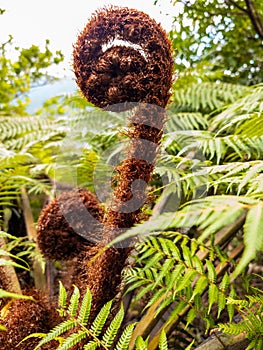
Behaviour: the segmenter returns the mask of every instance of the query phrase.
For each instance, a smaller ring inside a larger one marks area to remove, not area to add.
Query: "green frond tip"
[[[111,300],[104,305],[96,317],[91,326],[90,329],[91,334],[95,337],[99,335],[100,335],[101,332],[109,315],[111,308],[112,304],[112,300]]]
[[[122,323],[124,316],[124,309],[122,304],[121,307],[119,311],[116,315],[107,329],[104,335],[103,334],[102,342],[106,347],[110,347],[113,343],[113,342]]]
[[[162,350],[168,350],[168,347],[167,338],[164,330],[162,330],[159,341],[159,349]]]
[[[78,288],[79,287],[74,286],[74,288],[70,301],[70,303],[68,308],[68,312],[70,316],[76,316],[77,311],[79,304],[80,292]]]
[[[90,313],[92,301],[92,295],[89,289],[88,288],[83,298],[77,321],[82,325],[84,326],[87,325]]]
[[[118,341],[118,342],[115,347],[114,350],[129,350],[129,345],[131,338],[133,334],[133,330],[136,324],[137,323],[132,323],[134,324],[129,324],[124,330]]]
[[[60,311],[60,315],[62,316],[64,315],[64,311],[63,311],[66,307],[67,297],[67,293],[65,288],[61,281],[59,281],[59,294],[58,305],[60,309],[63,309],[61,310]]]
[[[148,341],[144,341],[142,337],[140,336],[138,336],[136,340],[136,345],[135,343],[136,347],[135,350],[147,350],[148,348]]]

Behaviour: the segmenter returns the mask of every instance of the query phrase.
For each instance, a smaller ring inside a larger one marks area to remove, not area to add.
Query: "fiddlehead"
[[[48,204],[42,211],[38,221],[37,239],[39,248],[45,257],[56,260],[67,260],[73,258],[82,251],[100,241],[100,235],[99,224],[102,220],[103,216],[103,209],[101,208],[95,195],[85,189],[80,188],[73,191],[63,193]],[[97,220],[90,221],[88,226],[86,221],[87,211]],[[90,237],[90,240],[84,239],[83,237]]]
[[[170,44],[164,31],[154,20],[142,12],[126,8],[111,7],[100,10],[90,20],[78,38],[74,51],[74,69],[79,87],[86,98],[98,107],[106,107],[115,103],[142,102],[165,107],[168,101],[172,77],[172,65]],[[115,39],[124,41],[131,46],[113,46],[107,49],[107,45],[113,43]],[[130,45],[135,45],[136,49]]]

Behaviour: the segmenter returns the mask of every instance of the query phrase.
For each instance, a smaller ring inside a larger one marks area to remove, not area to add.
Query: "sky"
[[[54,0],[0,0],[0,8],[7,10],[0,18],[0,44],[8,39],[8,35],[12,33],[15,45],[22,47],[28,47],[33,44],[43,47],[46,39],[50,39],[50,48],[52,51],[61,50],[65,56],[65,61],[58,70],[57,66],[52,73],[63,75],[71,75],[72,53],[72,47],[75,42],[79,32],[83,29],[91,14],[97,9],[106,5],[126,6],[140,10],[148,14],[161,24],[165,30],[169,31],[172,27],[172,24],[176,9],[172,4],[173,0],[159,0],[155,6],[153,0]]]

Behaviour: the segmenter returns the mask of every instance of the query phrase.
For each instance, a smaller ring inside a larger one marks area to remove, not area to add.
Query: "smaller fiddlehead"
[[[37,239],[39,247],[44,256],[53,260],[65,260],[72,258],[77,255],[82,251],[100,241],[100,235],[99,224],[102,220],[103,216],[103,210],[94,194],[87,190],[79,188],[73,191],[62,193],[49,203],[42,211],[38,221]],[[93,221],[89,220],[89,225],[87,225],[87,211],[94,217]]]

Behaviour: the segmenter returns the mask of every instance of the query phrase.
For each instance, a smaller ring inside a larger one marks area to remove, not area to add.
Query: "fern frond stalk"
[[[104,215],[101,244],[89,250],[80,261],[82,268],[80,289],[84,292],[88,286],[92,292],[93,300],[91,315],[91,321],[103,305],[116,296],[121,282],[121,275],[131,248],[129,242],[124,242],[118,247],[105,248],[119,233],[139,222],[141,209],[147,198],[146,188],[151,178],[165,120],[164,108],[169,100],[169,90],[171,86],[173,65],[171,54],[171,46],[166,34],[158,24],[147,15],[139,11],[122,8],[111,7],[97,12],[92,18],[78,38],[74,53],[74,69],[80,89],[85,97],[99,107],[106,107],[110,110],[119,109],[124,110],[129,108],[129,103],[138,103],[132,111],[128,132],[130,140],[126,152],[126,157],[116,169],[118,174],[116,178],[117,185]],[[130,47],[113,46],[104,52],[103,45],[116,38],[141,46],[147,59],[137,50]],[[133,62],[128,67],[126,62]]]

